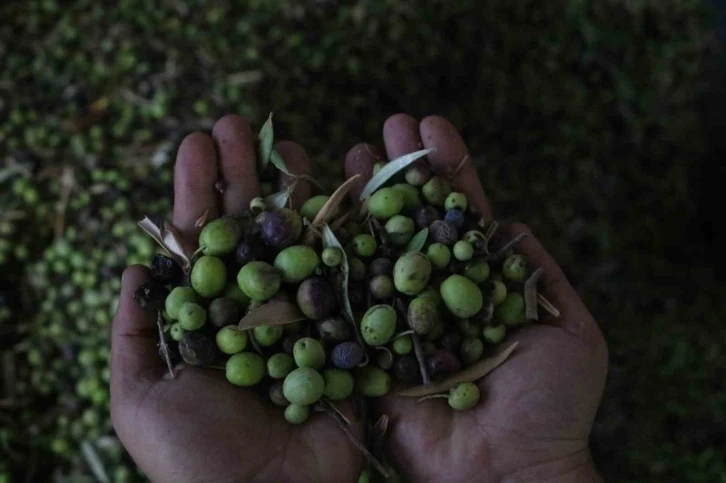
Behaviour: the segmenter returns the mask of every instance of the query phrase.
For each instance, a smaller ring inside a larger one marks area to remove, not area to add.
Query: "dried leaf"
[[[270,161],[271,155],[273,150],[274,136],[274,130],[272,120],[273,115],[271,112],[268,118],[261,128],[258,135],[259,149],[259,163],[260,168],[259,172],[262,172]]]
[[[169,223],[164,222],[164,227],[160,228],[147,217],[137,223],[147,234],[148,234],[177,261],[187,274],[191,267],[191,263],[190,258],[184,249],[181,243],[181,237],[175,227]]]
[[[199,228],[204,226],[207,222],[207,221],[210,211],[208,208],[203,214],[203,215],[198,218],[195,222],[195,227]]]
[[[539,305],[543,308],[549,313],[555,317],[560,317],[560,311],[539,292],[537,295],[537,301]]]
[[[406,248],[406,252],[416,252],[421,251],[426,242],[428,236],[429,228],[424,228],[417,233],[409,242]]]
[[[360,201],[364,201],[396,174],[407,167],[414,162],[433,151],[433,149],[425,149],[404,155],[391,161],[384,165],[378,173],[369,180],[360,195]]]
[[[524,292],[525,310],[526,318],[530,320],[538,320],[537,301],[537,281],[543,273],[543,269],[540,267],[534,271],[524,284]]]
[[[318,227],[331,221],[331,220],[337,213],[341,204],[361,175],[358,174],[351,177],[334,192],[319,211],[312,223],[313,227]]]
[[[324,247],[334,247],[339,249],[342,255],[342,260],[340,267],[342,276],[339,281],[336,288],[338,295],[341,300],[341,304],[343,307],[343,315],[353,326],[358,344],[362,347],[366,347],[363,342],[353,313],[348,294],[348,290],[349,268],[347,256],[343,247],[335,236],[333,232],[327,224],[324,224],[322,228],[322,242]],[[364,352],[364,360],[360,365],[367,365],[369,360],[366,352]]]
[[[292,186],[285,189],[281,191],[268,196],[264,198],[265,204],[268,210],[272,208],[277,209],[285,208],[290,198],[292,191],[294,188],[294,183]]]
[[[276,168],[280,171],[290,176],[294,176],[288,169],[285,162],[283,158],[277,151],[273,149],[269,159]]]
[[[285,302],[271,302],[251,311],[241,319],[238,325],[239,329],[249,329],[264,325],[283,325],[306,319],[296,304]]]
[[[410,388],[397,393],[402,396],[418,398],[424,396],[440,393],[447,391],[459,383],[466,382],[474,382],[482,378],[502,364],[511,354],[519,342],[515,342],[495,357],[483,359],[463,370],[443,380]]]

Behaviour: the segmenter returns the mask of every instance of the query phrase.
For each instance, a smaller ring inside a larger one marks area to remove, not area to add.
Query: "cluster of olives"
[[[285,407],[285,419],[297,425],[309,418],[310,407],[322,398],[334,401],[348,398],[355,391],[365,397],[379,397],[389,392],[393,378],[411,384],[440,380],[480,360],[490,348],[503,340],[508,329],[526,323],[522,286],[529,271],[525,258],[512,252],[496,258],[489,253],[487,225],[479,220],[464,194],[455,192],[445,178],[433,175],[428,166],[420,162],[409,167],[403,177],[379,188],[366,201],[364,210],[351,209],[346,222],[332,223],[339,246],[323,246],[320,240],[303,236],[303,231],[331,199],[327,196],[313,196],[298,210],[268,207],[265,199],[255,198],[245,216],[218,218],[207,223],[200,232],[198,256],[186,275],[172,258],[157,253],[151,265],[152,282],[139,286],[135,299],[144,308],[163,313],[170,356],[194,365],[224,368],[228,381],[236,386],[262,388],[274,404]],[[240,322],[248,313],[272,309],[277,304],[294,304],[300,315],[290,320],[264,320],[250,326]],[[476,405],[480,396],[477,386],[470,381],[455,385],[447,396],[451,408],[468,409]]]

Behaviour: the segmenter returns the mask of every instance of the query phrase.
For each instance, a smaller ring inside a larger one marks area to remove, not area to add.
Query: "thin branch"
[[[418,361],[423,383],[428,385],[431,381],[426,365],[419,336],[419,335],[415,333],[411,335],[413,343],[415,355]]]
[[[167,364],[171,378],[174,379],[175,375],[174,370],[171,359],[169,355],[168,347],[165,340],[163,326],[163,319],[161,311],[158,311],[157,320],[157,325],[159,333],[159,341],[162,353]]]

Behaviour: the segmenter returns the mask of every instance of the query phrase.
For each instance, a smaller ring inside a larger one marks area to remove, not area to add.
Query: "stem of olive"
[[[525,315],[527,319],[534,320],[538,320],[537,301],[537,281],[543,273],[543,269],[541,267],[536,269],[526,281],[524,287]]]
[[[174,370],[168,350],[168,347],[165,340],[163,326],[163,319],[161,311],[157,311],[157,325],[159,333],[159,341],[162,353],[169,370],[169,373],[172,379],[175,378]]]
[[[361,452],[371,465],[375,467],[377,471],[386,478],[390,478],[390,474],[387,470],[373,455],[365,446],[362,442],[361,443],[352,432],[349,427],[336,411],[333,410],[324,402],[318,405],[337,422],[340,427],[349,439]]]
[[[420,371],[422,378],[423,384],[428,384],[431,382],[426,365],[425,360],[422,349],[420,340],[419,335],[415,333],[411,335],[414,348],[414,352],[418,362]]]
[[[442,398],[448,399],[448,394],[431,394],[433,395],[428,395],[417,399],[416,403],[420,403],[421,402],[429,399]]]
[[[518,235],[493,254],[487,257],[486,256],[486,261],[495,261],[499,259],[504,256],[509,249],[514,247],[526,237],[528,233],[524,232]]]

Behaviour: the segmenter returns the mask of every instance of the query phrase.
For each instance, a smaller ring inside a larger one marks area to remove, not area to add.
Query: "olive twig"
[[[169,373],[172,379],[175,378],[174,370],[164,335],[163,324],[164,320],[163,319],[162,312],[158,310],[157,315],[157,325],[159,333],[159,342],[161,350],[168,368],[169,369]]]
[[[323,403],[319,403],[319,406],[337,422],[340,427],[352,443],[357,447],[372,466],[374,466],[379,473],[386,478],[390,478],[390,474],[388,471],[374,456],[365,446],[352,432],[348,426],[338,413]]]
[[[420,340],[419,335],[415,333],[411,335],[413,343],[415,355],[418,361],[423,383],[425,384],[429,384],[431,380],[427,369]]]
[[[540,267],[533,272],[524,284],[524,290],[525,312],[526,318],[532,320],[538,320],[537,303],[537,282],[543,273],[543,269]]]
[[[350,420],[335,406],[331,400],[327,398],[323,398],[324,404],[326,404],[334,411],[340,416],[347,425],[351,425],[352,424]]]
[[[523,232],[518,235],[493,254],[486,257],[486,261],[494,261],[498,260],[504,256],[507,252],[507,251],[515,246],[525,238],[527,237],[527,233]]]

